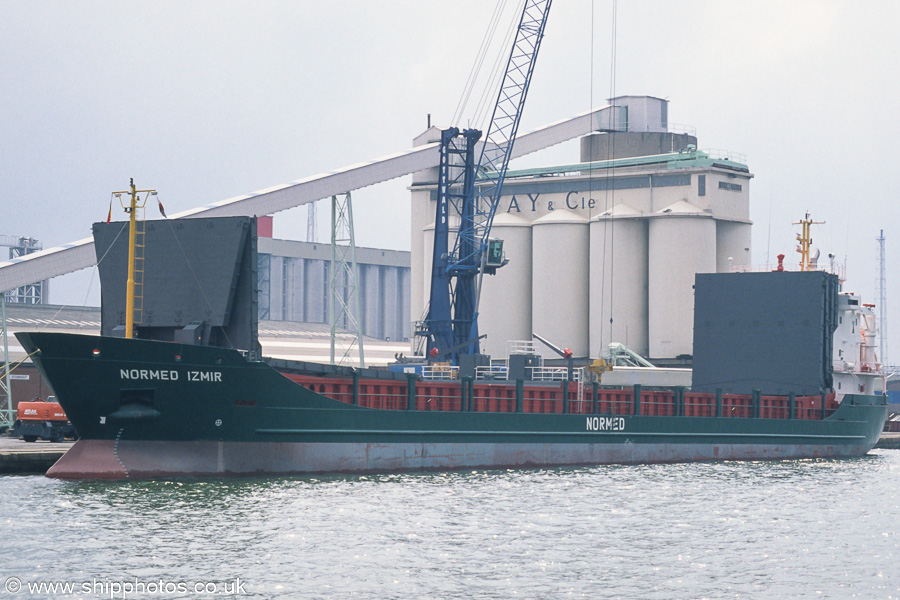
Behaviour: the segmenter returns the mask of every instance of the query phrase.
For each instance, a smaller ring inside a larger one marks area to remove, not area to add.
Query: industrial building
[[[746,269],[750,262],[749,182],[752,176],[742,156],[698,150],[694,133],[674,130],[668,123],[668,100],[646,96],[624,96],[610,100],[613,110],[595,131],[581,138],[579,163],[508,172],[490,237],[503,239],[508,264],[484,280],[479,309],[479,332],[487,335],[481,351],[497,356],[505,356],[507,340],[531,340],[533,331],[562,347],[571,348],[577,358],[603,355],[610,342],[623,343],[647,358],[669,360],[692,355],[694,274]],[[415,173],[411,189],[411,314],[422,314],[428,301],[438,169]],[[434,126],[413,140],[416,146],[438,140],[441,131]]]
[[[330,323],[332,308],[329,301],[332,252],[331,244],[272,239],[270,231],[261,226],[258,244],[259,268],[258,272],[260,320]],[[358,247],[356,251],[358,270],[358,290],[361,312],[357,316],[363,335],[387,341],[410,341],[410,252]],[[338,326],[348,328],[350,323],[342,322]]]

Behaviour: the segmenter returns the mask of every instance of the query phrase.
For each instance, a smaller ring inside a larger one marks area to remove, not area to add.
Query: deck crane
[[[476,145],[481,138],[481,132],[474,129],[459,130],[456,126],[442,131],[429,305],[427,316],[415,333],[426,338],[429,359],[442,359],[457,363],[459,354],[479,354],[478,307],[483,274],[492,274],[505,263],[501,240],[490,239],[489,235],[504,181],[552,0],[525,0],[524,6],[501,86],[479,159],[475,163]],[[451,227],[458,228],[452,248],[449,243]]]

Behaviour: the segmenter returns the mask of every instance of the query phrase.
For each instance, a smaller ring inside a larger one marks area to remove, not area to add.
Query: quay
[[[0,439],[0,474],[44,474],[75,442],[67,441],[56,443],[40,440],[31,443],[4,435]]]
[[[900,432],[884,432],[874,447],[878,449],[900,449]]]

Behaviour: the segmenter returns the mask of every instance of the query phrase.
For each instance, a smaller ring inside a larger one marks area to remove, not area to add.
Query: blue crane
[[[416,334],[426,337],[428,357],[448,359],[457,364],[459,354],[479,354],[478,307],[482,278],[485,273],[492,274],[505,263],[501,240],[490,239],[489,235],[497,207],[552,0],[526,0],[488,130],[477,163],[474,156],[482,133],[474,129],[460,130],[454,127],[442,131],[430,295],[427,316]],[[453,224],[458,228],[454,242],[450,247],[450,234]]]

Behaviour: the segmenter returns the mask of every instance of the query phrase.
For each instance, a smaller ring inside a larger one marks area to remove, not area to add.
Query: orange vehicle
[[[19,402],[17,408],[17,418],[14,425],[13,433],[16,437],[20,437],[27,442],[33,442],[40,438],[56,442],[62,441],[67,436],[74,437],[74,429],[70,423],[64,411],[52,395],[45,401],[37,397],[34,401],[26,402]]]

